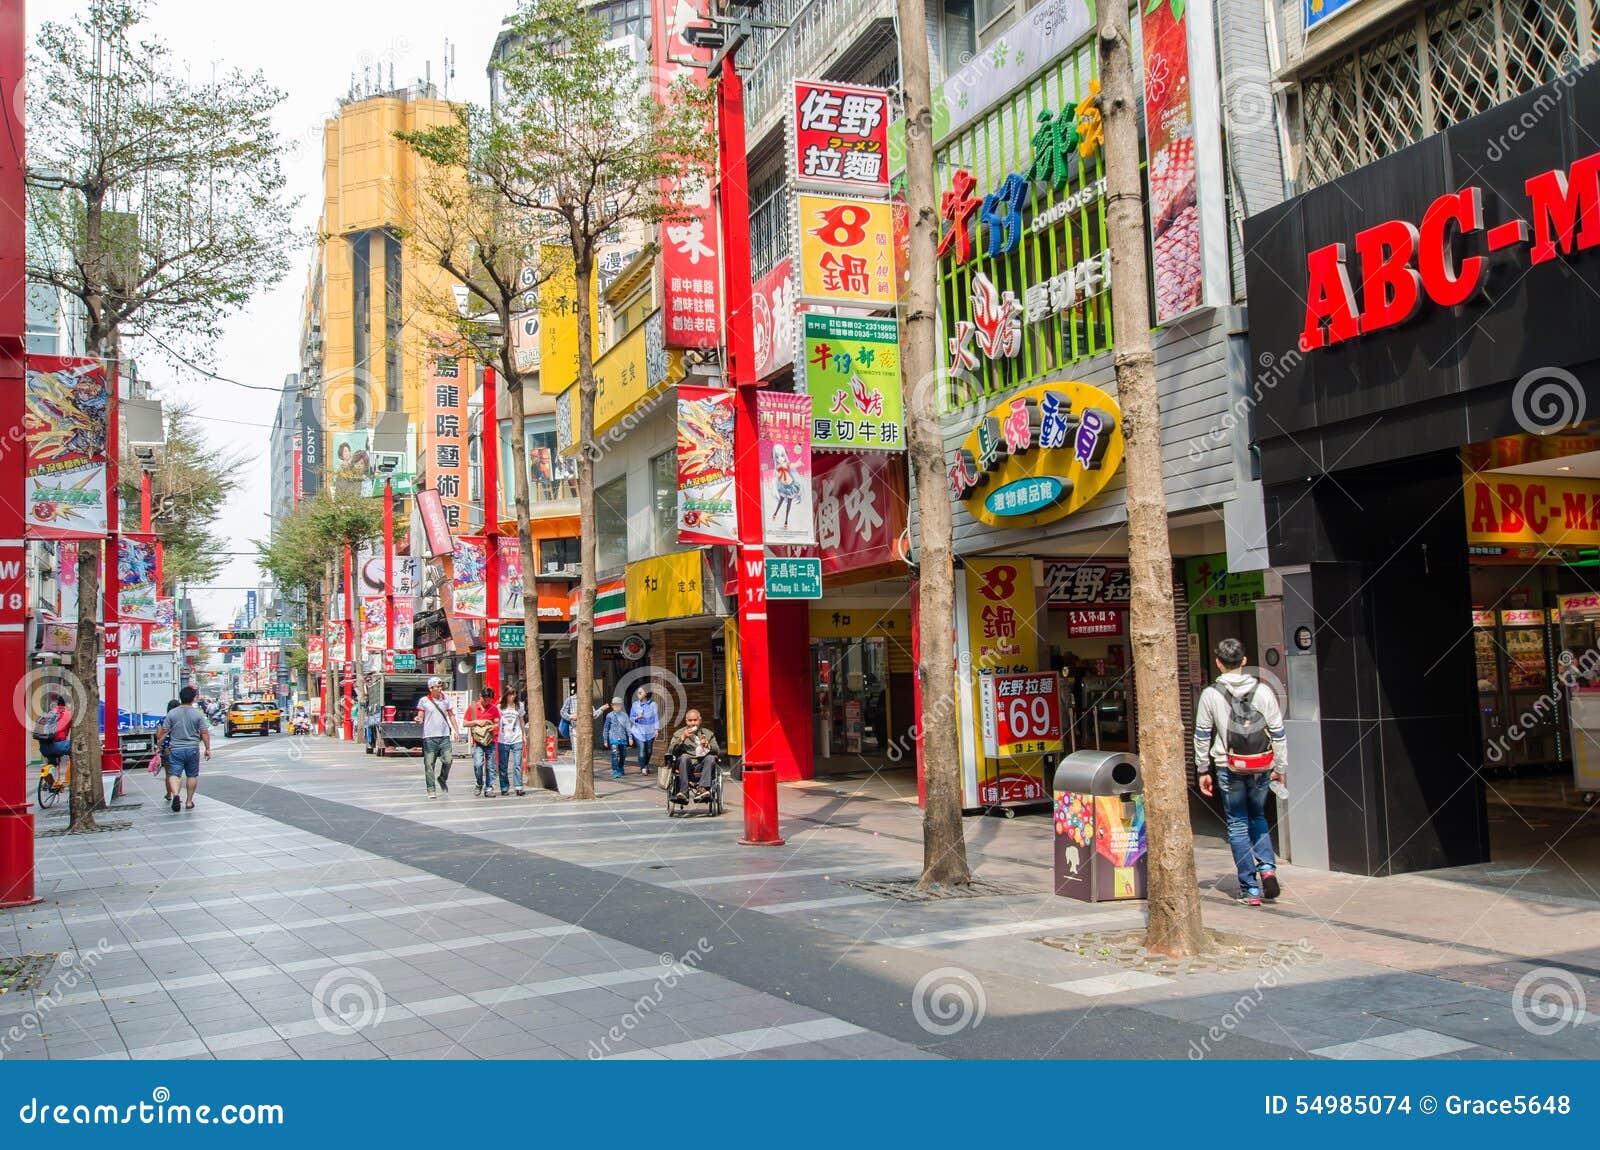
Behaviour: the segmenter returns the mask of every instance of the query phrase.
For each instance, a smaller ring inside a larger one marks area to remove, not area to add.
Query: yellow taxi
[[[265,719],[274,732],[282,732],[282,715],[279,707],[273,699],[260,700],[258,704],[263,709]]]
[[[224,724],[224,737],[232,738],[236,733],[253,732],[266,737],[274,727],[275,709],[268,704],[252,701],[239,701],[231,704],[226,714]]]

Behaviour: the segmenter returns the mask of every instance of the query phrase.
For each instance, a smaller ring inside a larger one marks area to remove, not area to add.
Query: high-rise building
[[[290,372],[285,378],[270,434],[270,513],[275,525],[292,511],[298,501],[297,478],[301,428],[301,401],[300,375]]]
[[[450,291],[443,273],[402,237],[417,208],[419,159],[395,134],[449,122],[455,106],[439,97],[431,84],[419,83],[406,88],[348,96],[324,126],[324,199],[318,230],[321,240],[308,273],[303,304],[301,339],[302,383],[318,395],[326,434],[372,427],[383,412],[406,412],[415,426],[421,423],[423,363],[429,338],[442,326],[437,307]]]

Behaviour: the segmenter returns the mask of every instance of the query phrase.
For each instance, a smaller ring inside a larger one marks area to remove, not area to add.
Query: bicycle
[[[70,756],[62,756],[56,760],[46,760],[41,768],[37,789],[38,804],[43,810],[53,806],[57,799],[70,785]],[[58,763],[62,766],[62,772],[58,779],[55,773],[55,768]]]

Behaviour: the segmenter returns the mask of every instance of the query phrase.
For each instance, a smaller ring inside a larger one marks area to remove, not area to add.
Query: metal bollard
[[[777,779],[773,764],[745,761],[742,770],[743,804],[745,823],[745,837],[739,840],[741,845],[784,845],[784,840],[778,833]]]

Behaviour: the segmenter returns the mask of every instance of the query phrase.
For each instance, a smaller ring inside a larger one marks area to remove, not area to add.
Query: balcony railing
[[[765,33],[750,46],[746,59],[755,61],[745,78],[746,125],[750,146],[756,145],[775,127],[787,106],[793,78],[819,76],[877,20],[893,20],[895,0],[767,0],[755,12],[754,19],[786,25],[784,30]]]

